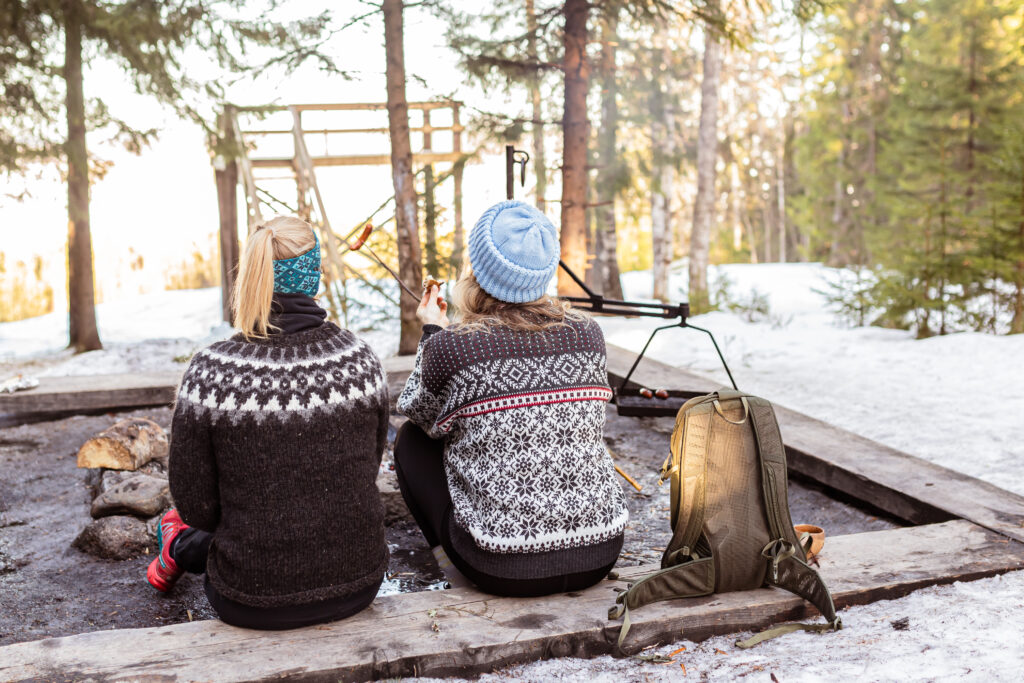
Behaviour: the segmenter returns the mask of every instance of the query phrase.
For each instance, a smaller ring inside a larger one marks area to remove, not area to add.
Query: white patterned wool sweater
[[[621,537],[628,517],[624,497],[603,439],[606,405],[612,394],[607,382],[605,342],[598,324],[586,319],[532,333],[501,328],[461,333],[431,325],[425,326],[414,369],[398,401],[399,410],[434,438],[445,438],[445,466],[456,523],[470,535],[480,549],[494,553],[541,553],[604,544]],[[619,548],[612,548],[612,560]]]
[[[181,381],[172,424],[169,471],[171,493],[185,523],[215,534],[206,568],[211,585],[225,598],[256,607],[299,605],[348,595],[378,582],[387,568],[388,552],[384,537],[383,511],[375,481],[386,440],[389,413],[386,376],[373,350],[349,332],[329,322],[301,331],[248,341],[239,335],[196,352]]]

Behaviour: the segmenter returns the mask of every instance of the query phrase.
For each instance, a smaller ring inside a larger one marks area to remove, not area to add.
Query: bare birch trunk
[[[79,352],[101,349],[96,320],[89,209],[89,176],[85,121],[82,63],[81,7],[78,0],[66,0],[63,5],[65,25],[65,51],[66,111],[68,130],[66,149],[68,168],[68,257],[69,347]]]
[[[832,266],[846,266],[850,261],[844,246],[848,237],[847,221],[845,208],[846,202],[846,196],[843,176],[846,164],[846,140],[841,138],[836,163],[836,172],[833,190],[833,210],[832,214],[833,236],[828,263]],[[843,102],[842,109],[844,122],[848,120],[848,105]]]
[[[697,193],[694,205],[694,216],[691,237],[689,271],[689,301],[692,312],[700,313],[709,309],[708,279],[707,274],[711,233],[715,207],[715,166],[717,154],[717,117],[719,80],[722,58],[721,37],[713,27],[706,25],[701,92],[701,108],[697,152]],[[708,2],[708,11],[719,12],[718,0]]]
[[[546,164],[544,144],[542,99],[540,89],[540,73],[538,69],[530,81],[530,90],[532,106],[532,159],[536,177],[535,188],[535,198],[536,206],[542,213],[546,211]],[[527,50],[530,61],[535,63],[539,61],[537,46],[537,24],[534,0],[526,0],[527,27],[528,33]]]
[[[656,105],[653,109],[652,135],[654,187],[652,194],[652,250],[653,254],[652,273],[653,286],[652,297],[662,301],[668,301],[669,273],[673,251],[673,234],[671,214],[674,174],[675,135],[672,102],[672,88],[670,75],[665,73],[663,82],[657,84]],[[663,52],[668,51],[667,40]]]
[[[778,248],[779,262],[783,263],[787,262],[787,239],[785,194],[786,190],[785,175],[785,161],[784,138],[779,140],[776,158],[776,182],[778,223]]]
[[[581,278],[585,277],[586,261],[586,235],[585,208],[587,193],[587,147],[589,132],[586,103],[589,73],[586,59],[588,0],[566,0],[563,11],[565,17],[563,70],[565,83],[564,92],[562,188],[561,219],[561,258]],[[581,290],[564,271],[560,270],[558,276],[558,294],[563,295],[581,295]]]
[[[733,228],[733,246],[734,250],[739,251],[742,247],[743,227],[740,215],[740,206],[741,198],[740,194],[739,169],[739,162],[734,158],[733,162],[730,166],[730,189],[729,194],[730,204],[731,220]],[[751,244],[751,252],[753,255],[753,244]]]
[[[597,280],[601,293],[610,298],[622,298],[621,280],[617,259],[617,235],[615,215],[615,200],[617,192],[617,173],[616,144],[618,117],[615,54],[615,45],[617,41],[618,7],[613,7],[605,10],[602,16],[601,30],[602,42],[600,67],[602,100],[601,105],[601,127],[597,138],[599,168],[597,172],[597,184],[598,192],[596,214],[597,257],[594,266],[599,270]]]
[[[396,225],[400,278],[414,288],[422,279],[421,258],[418,230],[417,196],[412,169],[412,158],[405,84],[403,33],[403,0],[383,0],[385,31],[387,102],[391,148],[392,176],[396,202]],[[421,327],[415,315],[417,304],[412,298],[400,292],[401,331],[399,345],[399,355],[416,353]]]

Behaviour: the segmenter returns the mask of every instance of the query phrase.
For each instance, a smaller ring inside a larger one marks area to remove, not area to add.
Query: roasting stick
[[[642,491],[642,487],[627,473],[623,470],[617,465],[614,466],[615,471],[619,474],[628,482],[638,491]]]
[[[418,302],[421,300],[421,295],[419,295],[404,283],[396,272],[379,257],[366,242],[374,227],[371,223],[367,223],[359,237],[354,243],[346,243],[350,251],[358,251],[365,247],[366,252],[380,265],[387,270],[400,286],[402,290]]]
[[[614,470],[620,475],[638,491],[642,491],[641,485],[620,467],[613,462]],[[606,444],[606,450],[613,459],[617,458],[617,454]]]

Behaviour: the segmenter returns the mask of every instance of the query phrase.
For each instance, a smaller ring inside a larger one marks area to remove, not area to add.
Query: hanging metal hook
[[[514,168],[516,164],[520,164],[520,176],[521,186],[525,186],[526,163],[529,161],[530,157],[528,153],[522,150],[515,149],[513,145],[506,145],[505,149],[506,153],[506,193],[508,201],[514,199]]]

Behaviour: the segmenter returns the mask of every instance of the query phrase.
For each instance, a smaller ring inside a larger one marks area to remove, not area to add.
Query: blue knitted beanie
[[[523,303],[536,300],[543,296],[558,267],[560,248],[557,231],[548,218],[535,207],[520,201],[503,201],[489,208],[476,223],[469,238],[469,256],[474,275],[484,291],[499,300],[511,303]]]
[[[321,253],[319,240],[314,229],[313,233],[315,244],[311,249],[293,258],[273,260],[274,278],[274,284],[273,291],[280,293],[301,293],[311,297],[316,295],[320,287]]]

